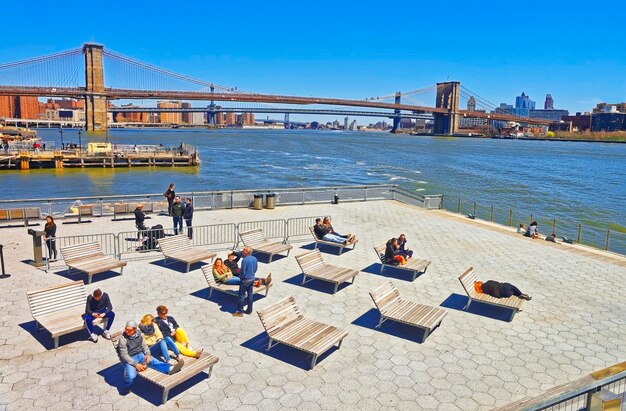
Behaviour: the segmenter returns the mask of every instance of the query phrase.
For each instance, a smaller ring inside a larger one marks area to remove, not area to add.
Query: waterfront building
[[[523,117],[529,117],[529,110],[534,110],[536,105],[535,101],[531,100],[529,96],[522,92],[521,95],[516,97],[515,106],[515,115]]]
[[[544,109],[547,110],[552,110],[554,107],[554,101],[551,95],[552,94],[547,94],[546,97],[544,104]]]
[[[31,119],[38,119],[40,111],[38,97],[30,96],[0,96],[0,117]]]
[[[599,112],[593,114],[591,120],[591,131],[607,132],[622,131],[626,130],[626,113],[612,112]]]
[[[578,112],[573,116],[565,116],[561,119],[566,122],[571,122],[573,131],[583,131],[591,129],[591,116],[588,112],[583,114]]]
[[[469,111],[471,112],[476,110],[476,101],[474,97],[472,96],[469,97],[467,104],[467,111]]]
[[[593,109],[592,114],[603,112],[611,112],[611,110],[613,110],[613,112],[626,113],[626,102],[622,102],[624,103],[598,103],[597,106]],[[614,109],[611,109],[611,107],[614,107]]]
[[[349,124],[349,117],[346,116],[344,119],[344,123],[343,130],[348,130]]]
[[[180,124],[182,121],[182,115],[180,112],[176,113],[170,112],[163,112],[159,114],[159,122],[165,124]],[[180,101],[157,101],[157,108],[173,108],[175,109],[182,108],[182,105]]]
[[[504,103],[501,103],[500,106],[493,111],[494,113],[505,114],[515,115],[515,106]]]
[[[468,117],[461,117],[459,120],[459,126],[462,128],[472,128],[481,127],[487,124],[488,123],[488,119],[484,118]]]
[[[551,120],[556,121],[561,121],[563,117],[569,115],[569,111],[561,109],[530,109],[528,116],[530,118],[534,118]]]
[[[227,112],[226,114],[225,112],[225,119],[224,121],[226,125],[233,125],[237,124],[236,116],[235,113],[231,112]]]
[[[190,113],[190,120],[189,124],[196,125],[200,125],[205,124],[205,113],[197,112],[192,112],[194,113]]]

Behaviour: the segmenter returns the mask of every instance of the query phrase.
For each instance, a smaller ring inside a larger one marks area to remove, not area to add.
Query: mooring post
[[[578,227],[577,243],[579,243],[581,242],[581,236],[582,226],[580,223],[578,226]]]

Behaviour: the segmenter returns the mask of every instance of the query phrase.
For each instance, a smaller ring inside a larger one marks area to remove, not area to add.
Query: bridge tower
[[[394,112],[395,116],[393,118],[393,124],[392,126],[391,133],[396,133],[398,128],[399,128],[401,119],[400,115],[401,111],[399,109],[395,109]],[[401,93],[400,91],[395,94],[394,104],[401,104]]]
[[[290,115],[289,113],[285,113],[284,120],[284,127],[285,129],[289,129],[291,128],[290,121]]]
[[[447,134],[451,135],[456,133],[458,131],[459,121],[458,113],[459,107],[459,94],[460,82],[455,81],[451,82],[437,83],[437,90],[435,106],[437,108],[444,108],[449,111],[446,113],[434,113],[435,122],[434,125],[434,134],[443,135]]]
[[[107,102],[105,94],[103,62],[103,45],[87,43],[83,47],[85,62],[85,104],[86,126],[87,131],[107,130]]]

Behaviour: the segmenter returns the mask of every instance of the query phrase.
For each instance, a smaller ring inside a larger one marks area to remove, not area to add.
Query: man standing
[[[187,226],[187,234],[189,239],[193,239],[193,233],[192,222],[194,209],[193,207],[191,198],[186,198],[186,207],[184,208],[183,217]],[[182,231],[182,226],[181,229]]]
[[[175,236],[179,234],[179,229],[182,234],[183,226],[183,206],[181,202],[180,197],[176,196],[173,204],[171,208],[172,217],[173,217],[174,232]]]
[[[174,201],[175,198],[174,183],[171,183],[168,188],[164,194],[164,197],[167,199],[168,203],[168,216],[172,216],[172,208]]]
[[[143,372],[149,367],[165,374],[174,374],[180,371],[185,363],[182,359],[173,366],[155,359],[150,355],[150,351],[141,333],[137,328],[137,323],[131,320],[127,322],[124,332],[121,335],[118,342],[118,355],[124,367],[124,389],[122,393],[124,395],[129,394],[131,386],[138,372]]]
[[[87,330],[90,336],[89,339],[94,342],[97,342],[98,336],[94,333],[93,322],[96,318],[107,318],[107,324],[102,336],[106,339],[110,339],[110,329],[115,317],[115,314],[112,310],[112,305],[107,293],[103,293],[100,289],[96,289],[93,294],[87,297],[87,301],[85,311],[83,318],[85,322]]]
[[[243,257],[241,267],[241,281],[238,294],[238,304],[237,311],[232,315],[236,317],[243,317],[243,312],[244,302],[247,302],[247,308],[246,313],[251,315],[253,307],[253,289],[256,278],[255,276],[258,266],[258,261],[252,254],[252,249],[249,247],[245,247],[241,253],[235,253],[235,255],[242,255]],[[268,276],[263,282],[267,286],[271,281],[271,276]]]

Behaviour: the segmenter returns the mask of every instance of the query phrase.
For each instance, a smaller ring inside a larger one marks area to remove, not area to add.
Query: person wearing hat
[[[124,367],[124,388],[121,394],[125,395],[129,393],[131,385],[139,372],[143,372],[149,367],[165,374],[174,374],[180,371],[184,364],[183,359],[172,366],[152,357],[149,349],[138,327],[137,322],[131,320],[126,323],[126,326],[118,341],[118,355]]]

